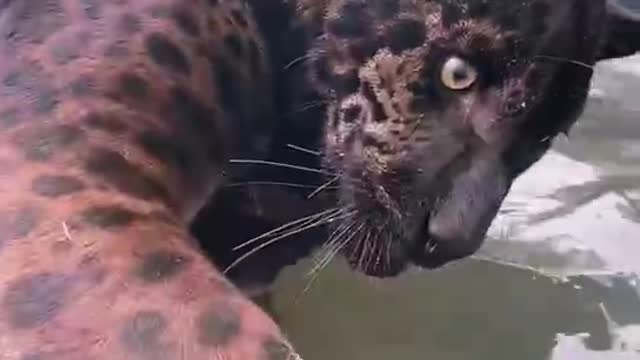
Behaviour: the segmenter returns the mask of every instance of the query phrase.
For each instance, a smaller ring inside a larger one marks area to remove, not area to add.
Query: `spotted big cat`
[[[254,229],[253,221],[276,222],[321,208],[313,221],[331,219],[327,236],[314,237],[348,256],[354,268],[374,276],[393,276],[411,263],[432,268],[474,253],[512,181],[546,151],[555,135],[568,129],[582,111],[595,62],[634,53],[639,47],[637,5],[609,0],[92,0],[0,1],[0,357],[4,360],[226,359],[245,360],[300,358],[275,322],[222,273],[228,267],[223,255],[237,247],[233,238]],[[224,193],[235,184],[258,181],[270,175],[303,184],[306,180],[326,185],[316,194],[304,193],[302,203],[294,192],[261,193],[265,187],[253,186],[235,200]],[[311,242],[281,242],[262,263],[273,269],[307,251],[298,247]],[[189,230],[206,202],[226,209],[210,223],[222,222],[209,233]],[[291,164],[290,156],[303,159],[296,169],[314,170],[287,176],[264,164]],[[307,151],[308,158],[285,151],[293,146]],[[249,219],[245,222],[222,221],[237,213]],[[257,264],[249,272],[262,272]]]

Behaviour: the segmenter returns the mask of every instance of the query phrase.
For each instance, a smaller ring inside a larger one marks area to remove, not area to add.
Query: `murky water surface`
[[[278,282],[275,314],[307,360],[345,359],[354,360],[472,360],[615,360],[640,359],[640,57],[604,64],[598,67],[588,108],[568,139],[558,139],[553,151],[518,180],[493,225],[486,245],[477,257],[434,272],[414,271],[392,280],[374,281],[353,273],[339,260],[328,267],[308,291],[301,295],[309,280],[305,276],[311,265],[308,261],[286,270]]]

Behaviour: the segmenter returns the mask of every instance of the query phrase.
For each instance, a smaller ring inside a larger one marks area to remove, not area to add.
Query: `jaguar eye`
[[[470,88],[477,80],[478,74],[474,66],[462,58],[454,56],[447,60],[442,67],[441,78],[442,83],[448,88],[452,90],[464,90]]]

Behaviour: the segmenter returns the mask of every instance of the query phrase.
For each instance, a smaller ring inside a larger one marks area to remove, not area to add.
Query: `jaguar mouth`
[[[437,240],[429,231],[430,216],[425,215],[418,229],[409,236],[396,233],[365,239],[365,241],[369,240],[370,244],[362,243],[345,249],[345,254],[350,265],[354,269],[368,276],[380,278],[395,277],[403,272],[412,265],[427,269],[437,269],[453,260],[451,254],[446,251],[446,247]]]
[[[509,189],[512,180],[506,173],[496,154],[479,154],[462,167],[441,172],[440,176],[429,179],[414,177],[392,181],[382,178],[360,176],[358,186],[345,186],[341,194],[343,203],[349,204],[358,209],[357,224],[364,224],[363,236],[354,237],[356,246],[348,247],[344,253],[356,270],[375,277],[389,277],[402,273],[410,264],[427,269],[435,269],[473,255],[483,244],[485,235]]]
[[[380,226],[381,220],[392,216],[372,216],[370,212],[365,212],[371,216],[367,221],[368,227],[365,233],[371,236],[356,243],[370,244],[350,249],[347,254],[359,254],[355,257],[347,257],[353,268],[367,275],[377,277],[392,277],[401,273],[411,265],[426,269],[436,269],[455,261],[469,257],[478,250],[506,192],[506,187],[495,187],[493,192],[485,190],[481,192],[483,196],[472,194],[468,192],[459,193],[451,192],[437,205],[424,209],[418,214],[414,213],[412,217],[407,215],[396,217],[396,221]],[[362,258],[369,259],[363,263]]]

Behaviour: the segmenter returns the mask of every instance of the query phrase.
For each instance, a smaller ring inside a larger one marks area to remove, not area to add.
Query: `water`
[[[391,280],[372,280],[351,272],[341,260],[334,261],[305,293],[309,261],[287,269],[278,280],[273,312],[306,360],[346,359],[389,360],[472,360],[499,359],[538,360],[615,360],[640,359],[640,101],[640,57],[600,65],[597,70],[591,97],[586,113],[572,132],[569,140],[559,139],[551,152],[516,183],[489,233],[487,243],[476,257],[433,272],[413,271]]]

